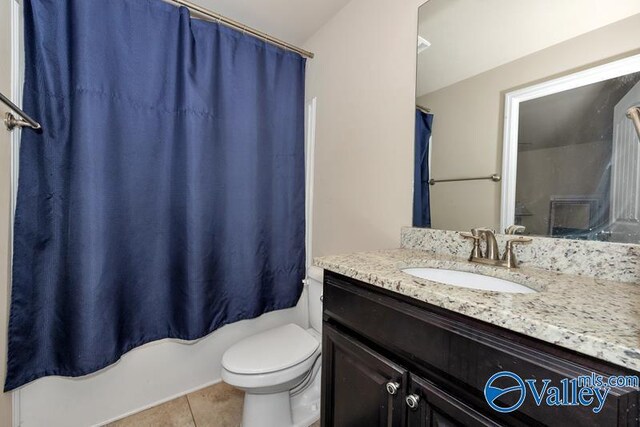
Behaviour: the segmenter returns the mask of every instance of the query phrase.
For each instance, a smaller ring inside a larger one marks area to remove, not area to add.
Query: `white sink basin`
[[[453,270],[432,268],[409,268],[401,270],[410,275],[420,278],[449,285],[480,290],[484,290],[508,293],[535,293],[536,291],[525,286],[506,280],[480,274]]]

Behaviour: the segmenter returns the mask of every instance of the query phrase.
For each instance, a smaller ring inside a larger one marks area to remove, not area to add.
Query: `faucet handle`
[[[506,248],[504,258],[505,260],[508,254],[508,253],[512,253],[512,249],[513,245],[517,244],[521,244],[530,243],[533,239],[529,237],[519,236],[519,237],[508,239],[506,243]]]
[[[479,233],[474,234],[472,229],[472,233],[462,232],[458,233],[461,237],[466,238],[473,239],[474,246],[473,247],[469,260],[471,260],[474,258],[482,258],[483,256],[482,251],[480,247],[480,241],[482,237]]]
[[[529,237],[522,236],[518,236],[518,237],[508,239],[507,241],[507,245],[517,244],[520,243],[525,244],[523,243],[528,243],[532,242],[533,239]]]
[[[506,245],[505,251],[503,257],[503,261],[505,261],[508,268],[517,268],[517,260],[514,252],[513,251],[513,244],[521,244],[530,243],[532,239],[528,237],[519,236],[521,237],[512,238],[507,240]]]
[[[526,227],[521,225],[517,225],[513,224],[514,225],[511,225],[505,229],[505,234],[512,235],[521,234],[522,232],[523,234],[526,229]]]
[[[462,237],[476,240],[480,240],[481,238],[482,237],[477,234],[466,232],[459,232],[459,235]]]

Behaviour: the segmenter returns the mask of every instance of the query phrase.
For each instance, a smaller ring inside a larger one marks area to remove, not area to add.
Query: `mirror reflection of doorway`
[[[613,124],[613,138],[610,209],[610,220],[605,235],[610,240],[621,242],[637,242],[640,235],[640,141],[633,123],[627,116],[628,109],[635,106],[640,105],[640,81],[634,85],[616,105],[614,109]]]
[[[525,215],[515,215],[519,223],[525,226],[530,234],[578,239],[624,241],[637,241],[640,236],[640,196],[640,144],[632,122],[626,116],[627,109],[634,104],[640,104],[640,73],[633,73],[522,102],[519,107],[516,204]]]

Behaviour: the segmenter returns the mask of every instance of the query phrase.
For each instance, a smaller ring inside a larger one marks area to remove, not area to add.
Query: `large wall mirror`
[[[485,226],[501,231],[514,224],[523,226],[525,234],[577,239],[640,243],[640,2],[621,0],[615,2],[560,0],[529,2],[518,0],[430,0],[419,9],[417,60],[415,156],[413,221],[415,226],[454,230]]]

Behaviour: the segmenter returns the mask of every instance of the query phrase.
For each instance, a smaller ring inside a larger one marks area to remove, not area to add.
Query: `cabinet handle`
[[[386,384],[386,389],[389,395],[396,395],[398,392],[400,387],[400,383],[391,381]]]
[[[412,410],[416,410],[419,406],[420,398],[417,394],[411,394],[407,396],[405,400],[408,407]]]

